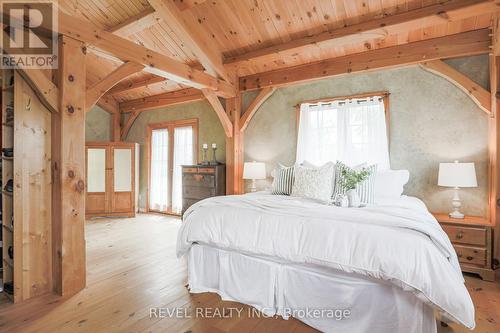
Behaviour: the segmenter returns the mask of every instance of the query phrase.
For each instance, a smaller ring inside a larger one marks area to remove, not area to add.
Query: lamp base
[[[464,219],[465,215],[459,212],[454,212],[456,211],[449,213],[449,217],[451,218],[458,219]]]
[[[254,179],[252,179],[251,187],[250,188],[250,192],[252,192],[252,193],[257,191],[256,182],[256,180]]]
[[[460,219],[464,219],[465,215],[460,212],[461,204],[461,202],[459,194],[459,188],[457,187],[455,187],[454,196],[452,200],[453,212],[452,212],[449,214],[450,218]]]

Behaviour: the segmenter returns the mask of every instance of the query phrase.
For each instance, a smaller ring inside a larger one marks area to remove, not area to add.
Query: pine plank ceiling
[[[235,63],[231,63],[233,59],[249,52],[283,43],[377,18],[406,12],[446,1],[440,0],[420,0],[416,1],[394,0],[169,0],[176,1],[185,20],[195,20],[208,36],[213,47],[223,53],[227,67],[235,70],[239,76],[247,75],[361,52],[371,49],[386,47],[488,27],[493,14],[485,14],[451,22],[444,19],[442,24],[426,28],[420,28],[393,35],[383,36],[372,36],[372,39],[335,47],[328,47],[311,44],[305,50],[276,56]],[[117,27],[142,13],[153,12],[147,0],[59,0],[60,9],[69,14],[85,18],[99,28],[113,31]],[[198,63],[193,51],[186,46],[169,23],[157,18],[154,23],[125,37],[148,48],[155,50],[187,64],[194,65]],[[139,73],[121,82],[119,86],[126,87],[138,82],[152,80],[150,85],[112,95],[119,102],[185,88],[181,84],[166,80],[160,82],[147,73]],[[121,63],[93,54],[89,54],[88,65],[88,85],[92,85],[117,67]]]

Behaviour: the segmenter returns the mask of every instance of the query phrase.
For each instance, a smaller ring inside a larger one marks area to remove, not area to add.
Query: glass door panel
[[[114,148],[114,192],[132,192],[132,153],[131,149],[126,149]]]
[[[168,211],[169,193],[168,189],[169,187],[169,133],[168,129],[159,129],[157,130],[153,130],[151,134],[151,152],[150,183],[149,204],[149,208],[155,211],[166,212]]]
[[[101,193],[105,192],[106,188],[106,148],[89,148],[87,151],[87,157],[88,161],[87,166],[87,180],[88,186],[86,191],[96,193]]]
[[[194,157],[193,126],[186,126],[184,127],[176,127],[174,130],[173,169],[172,184],[172,212],[176,214],[180,214],[182,210],[182,165],[190,165],[194,163]]]

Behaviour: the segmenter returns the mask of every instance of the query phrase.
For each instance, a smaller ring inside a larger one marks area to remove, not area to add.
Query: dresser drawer
[[[203,187],[187,186],[183,186],[183,197],[187,199],[204,199],[210,197],[215,196],[215,188]]]
[[[454,245],[460,263],[468,264],[472,264],[484,266],[486,263],[486,249],[480,248],[470,247],[468,246]]]
[[[452,243],[462,243],[472,245],[477,245],[486,246],[486,229],[469,227],[461,226],[443,225],[443,228],[449,237]]]
[[[206,187],[215,187],[215,176],[213,175],[202,174],[192,173],[185,173],[183,176],[183,183],[185,186]]]

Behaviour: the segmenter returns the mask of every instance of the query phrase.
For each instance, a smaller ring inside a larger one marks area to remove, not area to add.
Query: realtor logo
[[[52,1],[40,1],[34,2],[15,0],[9,1],[2,1],[1,9],[2,13],[0,18],[3,29],[1,37],[1,68],[8,69],[22,68],[25,69],[52,69],[57,68],[57,53],[58,49],[57,26],[57,13],[56,4]]]

